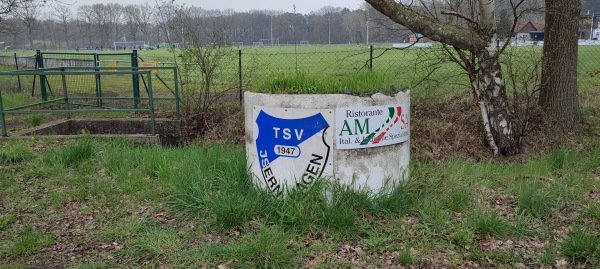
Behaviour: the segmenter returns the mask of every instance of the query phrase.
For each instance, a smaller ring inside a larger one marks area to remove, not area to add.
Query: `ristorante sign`
[[[358,107],[336,108],[336,149],[356,149],[383,146],[401,143],[409,140],[410,130],[409,108],[406,105],[399,104],[393,105],[362,107]]]

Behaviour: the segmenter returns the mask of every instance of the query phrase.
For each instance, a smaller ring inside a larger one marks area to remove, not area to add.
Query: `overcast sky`
[[[218,9],[222,10],[231,8],[236,11],[261,10],[272,10],[288,12],[294,12],[293,6],[296,5],[296,12],[306,14],[319,9],[324,6],[342,7],[346,7],[350,9],[358,9],[362,4],[363,0],[184,0],[175,0],[175,3],[180,4],[185,3],[188,5],[192,5],[206,9]],[[61,0],[67,4],[75,2],[72,6],[75,8],[82,5],[89,5],[99,3],[119,3],[123,5],[134,4],[142,4],[146,2],[151,5],[155,5],[156,1],[152,0],[147,1],[141,0]]]

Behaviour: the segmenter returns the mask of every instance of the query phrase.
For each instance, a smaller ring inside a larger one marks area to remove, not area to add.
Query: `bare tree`
[[[124,19],[129,38],[133,41],[137,41],[137,34],[139,30],[138,18],[140,17],[140,10],[138,6],[136,5],[128,5],[125,7],[124,14]]]
[[[114,34],[113,42],[119,40],[122,36],[122,32],[124,28],[123,23],[123,18],[124,8],[122,5],[115,3],[110,3],[105,5],[106,13],[105,13],[108,18],[108,22],[111,27]]]
[[[136,19],[138,26],[139,30],[145,38],[145,39],[149,45],[150,43],[150,39],[152,27],[153,17],[155,16],[155,12],[153,8],[147,3],[143,3],[145,4],[139,6],[139,13],[136,13],[137,16]]]
[[[219,69],[222,63],[232,61],[236,56],[237,51],[227,45],[225,34],[229,23],[227,17],[223,17],[216,13],[209,11],[192,8],[187,8],[170,3],[164,3],[158,7],[161,28],[171,45],[185,39],[179,50],[172,49],[173,59],[178,69],[181,93],[183,114],[183,120],[187,122],[186,127],[194,129],[194,133],[202,133],[210,123],[208,119],[209,111],[214,105],[219,92],[217,82],[219,75]],[[206,20],[211,18],[218,18],[218,20]]]
[[[497,40],[496,13],[498,5],[497,0],[481,0],[447,1],[403,0],[399,2],[392,0],[365,0],[377,10],[391,19],[416,33],[420,33],[432,40],[445,44],[449,50],[449,55],[467,71],[475,99],[479,105],[486,139],[493,152],[505,155],[514,155],[518,149],[518,145],[513,128],[513,121],[510,113],[505,84],[499,57],[505,47],[497,48]],[[518,15],[525,0],[509,0],[512,7],[514,23],[519,19]]]
[[[25,4],[15,11],[16,17],[20,19],[22,24],[25,28],[27,32],[30,48],[34,49],[33,36],[33,32],[39,28],[41,24],[40,23],[39,18],[41,14],[39,6],[36,3],[32,2],[31,3]]]
[[[15,18],[5,18],[0,24],[0,32],[10,35],[11,38],[12,36],[12,46],[17,46],[19,37],[21,35],[18,35],[22,32],[21,25],[21,24],[19,20]]]
[[[327,22],[327,44],[331,44],[332,31],[331,30],[332,22],[335,18],[335,14],[339,13],[342,9],[338,7],[328,6],[324,6],[314,13],[316,14],[324,16]],[[333,33],[334,33],[335,36],[335,30]],[[333,22],[334,24],[335,26],[335,22]]]
[[[109,44],[111,37],[115,40],[119,39],[122,26],[122,21],[123,8],[120,4],[112,3],[107,4],[96,4],[89,6],[83,6],[79,7],[79,14],[83,16],[90,25],[90,27],[96,28],[100,36],[100,46],[105,47]]]
[[[66,5],[62,4],[58,4],[53,6],[53,12],[52,14],[55,20],[56,19],[64,38],[65,43],[67,48],[70,48],[70,43],[71,36],[69,31],[71,26],[71,23],[73,19],[73,13],[70,7]]]
[[[87,23],[89,28],[94,28],[99,36],[100,46],[105,46],[107,43],[109,38],[111,27],[109,20],[109,16],[105,13],[107,12],[104,4],[95,4],[90,6],[89,5],[81,6],[79,8],[80,13]],[[91,42],[91,35],[90,37],[90,44]]]
[[[21,8],[21,7],[30,5],[35,3],[35,1],[31,0],[0,0],[0,22],[1,22],[5,20],[7,15],[10,15]],[[42,2],[45,3],[45,1]]]
[[[365,34],[366,29],[365,24],[366,23],[365,16],[357,12],[349,12],[351,13],[344,14],[342,20],[343,18],[343,24],[348,32],[350,39],[350,43],[358,43],[363,40],[366,35]]]
[[[80,6],[77,10],[78,16],[80,19],[76,21],[79,26],[79,33],[82,39],[82,43],[88,45],[86,46],[90,46],[93,44],[92,37],[94,36],[94,32],[92,31],[93,27],[92,28],[93,22],[93,12],[92,7],[88,5],[83,5],[85,6]],[[87,43],[86,41],[87,38]]]
[[[42,16],[46,18],[40,21],[41,28],[39,32],[41,32],[42,48],[46,49],[49,48],[59,48],[60,44],[58,36],[58,26],[56,21],[52,20],[51,15],[45,12]],[[46,42],[49,41],[49,44]]]

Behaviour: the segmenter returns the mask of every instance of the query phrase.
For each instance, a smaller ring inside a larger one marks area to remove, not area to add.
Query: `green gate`
[[[101,67],[108,67],[112,68],[123,67],[131,67],[134,71],[138,66],[138,59],[137,50],[127,53],[85,53],[43,52],[37,49],[36,54],[36,69],[56,68],[65,67],[85,67],[94,68],[95,71],[99,71]],[[49,85],[45,76],[42,74],[39,78],[41,97],[45,102],[48,97]],[[96,74],[94,80],[95,95],[99,97],[102,96],[102,83],[101,74]],[[140,97],[139,88],[139,74],[132,74],[131,77],[134,97]],[[32,95],[34,94],[35,84],[36,81],[34,77],[34,84],[32,88]],[[99,103],[98,106],[101,107],[103,103]],[[97,99],[101,101],[103,99]]]
[[[6,116],[14,114],[36,114],[43,113],[62,114],[69,118],[75,113],[133,112],[138,113],[147,113],[151,121],[151,132],[155,135],[155,110],[157,101],[165,101],[171,105],[165,110],[175,111],[176,117],[180,117],[179,107],[178,79],[176,67],[137,67],[137,60],[135,66],[131,67],[111,66],[76,66],[41,68],[30,70],[18,70],[6,72],[0,72],[0,78],[7,76],[31,76],[39,78],[41,97],[41,101],[6,108],[0,90],[0,124],[2,128],[2,136],[8,136]],[[42,67],[49,62],[41,56],[37,56]],[[140,81],[143,82],[144,91],[140,92]],[[158,83],[153,83],[153,77],[158,78]],[[81,81],[88,81],[87,85]],[[97,59],[101,57],[93,56]]]

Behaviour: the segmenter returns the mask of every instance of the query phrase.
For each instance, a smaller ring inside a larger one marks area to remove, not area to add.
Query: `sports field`
[[[274,92],[286,90],[295,93],[332,93],[357,92],[368,89],[385,89],[391,86],[411,88],[415,94],[424,93],[431,94],[468,89],[468,82],[463,70],[449,59],[441,46],[437,45],[427,48],[392,49],[391,44],[370,47],[363,45],[325,45],[262,47],[229,47],[219,56],[219,60],[210,60],[217,68],[213,81],[218,91],[239,90],[241,84],[243,90],[249,90]],[[533,74],[539,74],[541,68],[536,67],[541,58],[542,47],[538,46],[508,47],[502,58],[506,71],[504,75],[508,78],[508,66],[512,67],[513,73],[517,78],[517,89],[525,78]],[[594,90],[600,86],[600,81],[596,77],[600,72],[600,46],[579,46],[579,85],[581,91]],[[173,57],[180,52],[160,49],[137,51],[142,61],[157,61],[159,66],[174,66]],[[189,87],[199,82],[200,73],[197,68],[179,65],[185,72],[182,76]],[[115,87],[128,84],[128,78],[124,76],[124,80],[115,79],[103,80],[106,87]],[[35,51],[18,51],[16,52],[2,52],[1,56],[34,57]],[[101,55],[115,53],[115,51],[80,51],[81,54],[94,53]],[[131,64],[126,61],[119,60],[119,66]],[[92,82],[88,85],[76,87],[96,87]],[[171,80],[170,76],[162,75],[163,80]],[[63,51],[68,54],[74,51]],[[5,70],[12,67],[4,66]],[[116,51],[122,53],[128,51]]]

